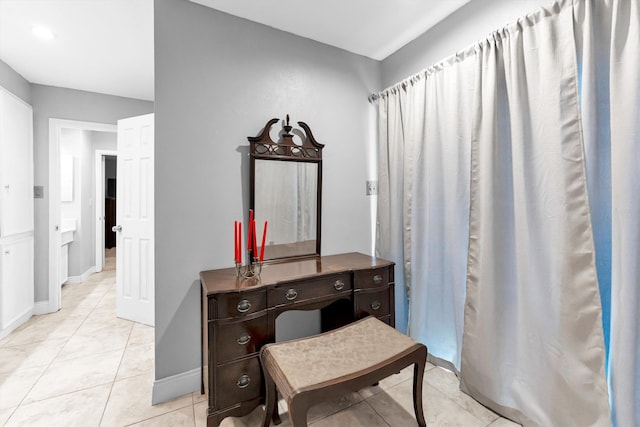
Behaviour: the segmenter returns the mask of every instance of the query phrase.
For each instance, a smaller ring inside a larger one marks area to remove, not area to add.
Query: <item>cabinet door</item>
[[[1,329],[15,327],[14,323],[33,308],[34,298],[33,255],[33,237],[28,237],[9,243],[0,244],[0,319]]]
[[[7,236],[33,230],[33,174],[32,111],[30,106],[11,94],[0,88],[0,236]]]

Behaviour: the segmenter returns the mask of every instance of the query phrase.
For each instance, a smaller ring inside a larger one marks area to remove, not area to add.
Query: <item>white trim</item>
[[[0,331],[0,339],[1,339],[9,335],[10,333],[23,324],[33,315],[34,308],[30,307],[21,314],[17,316],[13,319],[4,327]]]
[[[96,272],[96,270],[95,266],[92,266],[80,276],[70,276],[65,282],[65,284],[78,284],[83,282],[87,280],[89,276]]]
[[[52,313],[49,310],[49,301],[39,301],[34,303],[33,311],[33,315],[39,315]]]
[[[61,306],[61,296],[59,279],[60,259],[60,234],[59,229],[60,217],[60,137],[62,129],[67,128],[94,131],[117,132],[117,125],[50,118],[49,123],[49,230],[49,279],[48,296],[49,312],[54,312],[59,310]]]
[[[96,246],[95,263],[95,272],[101,272],[103,268],[105,235],[104,232],[105,209],[104,202],[105,175],[104,160],[104,156],[117,156],[117,150],[107,150],[97,149],[95,152],[95,182],[96,186],[95,191],[95,242]]]
[[[154,380],[152,394],[152,405],[154,405],[168,401],[192,392],[201,390],[201,368],[195,368],[195,369],[167,377],[158,380]]]

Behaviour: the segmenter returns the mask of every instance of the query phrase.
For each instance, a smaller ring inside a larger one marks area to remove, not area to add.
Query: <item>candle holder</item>
[[[237,279],[241,277],[246,279],[253,278],[259,278],[261,273],[263,263],[258,260],[258,258],[253,258],[253,262],[246,265],[242,265],[241,263],[235,262],[236,275]]]

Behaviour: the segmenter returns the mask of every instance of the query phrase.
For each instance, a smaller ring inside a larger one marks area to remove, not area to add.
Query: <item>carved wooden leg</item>
[[[425,359],[420,359],[414,366],[413,391],[414,406],[414,410],[417,422],[420,427],[426,427],[426,422],[424,417],[423,408],[422,395],[423,381],[423,377],[425,369]]]
[[[293,427],[307,427],[307,414],[308,408],[304,399],[296,401],[295,396],[289,403],[288,409],[291,422]]]
[[[275,383],[269,374],[268,370],[264,369],[264,375],[266,392],[265,401],[265,412],[262,427],[269,427],[271,419],[278,425],[280,421],[277,411],[277,392]]]

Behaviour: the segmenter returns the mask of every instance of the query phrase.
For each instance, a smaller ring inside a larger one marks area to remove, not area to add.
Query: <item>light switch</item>
[[[44,187],[42,186],[34,186],[34,198],[38,199],[39,198],[44,198]]]
[[[375,180],[370,180],[366,181],[366,195],[377,195],[377,181]]]

